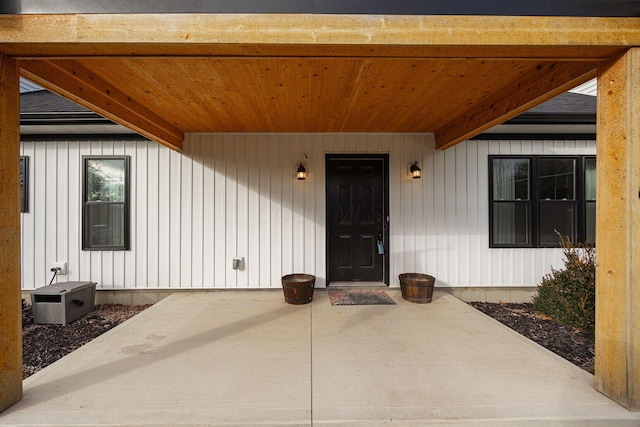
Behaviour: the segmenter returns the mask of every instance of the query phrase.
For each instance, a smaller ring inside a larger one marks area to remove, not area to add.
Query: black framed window
[[[596,198],[596,161],[595,157],[589,157],[584,159],[584,201],[585,223],[585,242],[595,244],[595,220],[596,208],[595,204]]]
[[[83,156],[83,250],[129,250],[129,156]]]
[[[29,213],[29,156],[20,156],[20,183],[21,205],[21,213]]]
[[[492,192],[492,213],[491,217],[493,242],[499,246],[527,247],[531,245],[531,159],[527,158],[495,158],[492,163],[493,167]]]
[[[595,171],[596,161],[594,156],[489,156],[490,186],[490,247],[558,247],[560,244],[557,232],[575,242],[595,243]]]

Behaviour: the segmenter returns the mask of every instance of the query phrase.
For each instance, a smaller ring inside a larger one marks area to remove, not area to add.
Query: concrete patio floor
[[[419,305],[403,301],[398,290],[388,290],[397,305],[354,306],[331,306],[327,291],[316,290],[312,304],[296,306],[285,303],[281,292],[256,291],[178,293],[169,297],[24,381],[24,399],[0,415],[0,425],[59,426],[265,425],[450,426],[563,426],[640,426],[640,413],[629,412],[593,389],[593,376],[445,293],[436,292],[433,304]]]

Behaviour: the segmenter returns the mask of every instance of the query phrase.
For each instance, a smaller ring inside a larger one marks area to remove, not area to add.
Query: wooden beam
[[[149,42],[142,44],[117,44],[113,43],[90,46],[79,43],[42,43],[26,45],[14,45],[0,43],[0,51],[22,60],[35,59],[53,59],[99,57],[201,57],[205,56],[226,57],[261,57],[280,58],[284,57],[371,58],[436,58],[459,59],[497,59],[530,61],[551,60],[574,61],[603,61],[622,53],[626,48],[618,46],[493,46],[458,45],[454,46],[440,45],[385,45],[269,44],[231,44],[227,43],[197,44],[190,43],[180,44],[175,43],[160,45]]]
[[[18,401],[22,398],[22,328],[21,305],[21,270],[20,201],[19,166],[20,151],[19,136],[19,77],[17,63],[12,59],[0,53],[0,179],[2,183],[0,187],[0,240],[0,323],[0,412]]]
[[[601,65],[598,78],[597,126],[597,188],[596,221],[597,247],[596,287],[595,384],[599,391],[631,410],[640,411],[640,119],[640,48],[630,49],[623,57]]]
[[[20,63],[21,73],[31,81],[65,97],[116,122],[174,150],[181,150],[184,138],[183,132],[175,126],[151,111],[73,60],[66,60],[53,63],[46,61],[25,61]]]
[[[486,130],[518,115],[539,104],[595,77],[597,64],[591,63],[574,62],[561,64],[553,63],[544,65],[510,85],[505,85],[505,90],[493,94],[483,102],[455,118],[449,123],[435,132],[436,149],[445,149],[470,138]]]
[[[569,54],[573,51],[581,51],[584,58],[601,59],[615,47],[640,46],[640,18],[529,17],[499,16],[419,16],[267,14],[133,14],[129,15],[80,14],[76,15],[0,15],[0,50],[16,57],[98,55],[260,55],[264,46],[272,46],[270,55],[281,56],[283,52],[303,53],[294,46],[302,44],[307,55],[316,55],[311,47],[319,47],[327,54],[356,56],[370,50],[369,54],[385,54],[391,45],[407,56],[407,49],[427,47],[439,48],[442,55],[448,47],[455,49],[446,56],[465,56],[474,52],[474,48],[483,47],[481,52],[496,57],[506,46],[510,57],[531,57],[539,49],[552,57]],[[553,47],[561,48],[555,54]]]

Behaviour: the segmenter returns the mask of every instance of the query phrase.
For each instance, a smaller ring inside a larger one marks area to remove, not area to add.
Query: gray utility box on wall
[[[66,325],[93,311],[94,307],[96,287],[96,283],[90,282],[60,282],[37,289],[31,293],[32,308],[35,324],[55,324]]]

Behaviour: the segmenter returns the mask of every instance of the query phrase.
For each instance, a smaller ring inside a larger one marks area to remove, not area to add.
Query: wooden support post
[[[596,389],[630,410],[640,411],[640,48],[633,48],[617,59],[601,65],[598,78],[597,179],[597,232],[595,381]]]
[[[15,60],[0,53],[0,183],[0,250],[0,412],[20,400],[22,396],[22,338],[20,276],[21,272],[20,251],[21,244],[20,234],[19,133],[19,79],[18,68]]]

